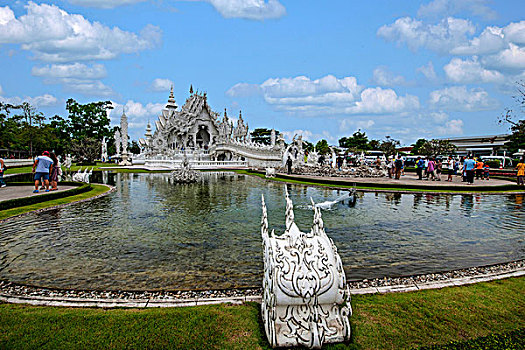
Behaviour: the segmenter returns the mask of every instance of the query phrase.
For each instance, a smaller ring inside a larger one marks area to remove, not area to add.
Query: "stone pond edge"
[[[242,304],[246,302],[261,302],[260,289],[247,289],[245,295],[239,295],[220,297],[187,297],[167,296],[155,298],[154,294],[162,294],[162,292],[141,292],[145,297],[132,299],[116,298],[47,296],[19,293],[9,293],[4,290],[13,287],[13,283],[2,281],[0,285],[0,302],[16,304],[27,304],[35,306],[70,307],[111,308],[137,308],[160,307],[185,307],[227,303],[234,304]],[[413,292],[421,290],[470,285],[476,283],[493,281],[508,278],[525,276],[525,260],[516,260],[518,261],[484,267],[490,269],[496,269],[501,266],[515,265],[511,270],[501,271],[493,273],[481,273],[474,275],[451,278],[446,277],[452,274],[459,273],[470,269],[456,270],[439,274],[430,274],[437,277],[429,282],[416,282],[418,278],[429,275],[423,275],[400,278],[405,283],[390,285],[360,287],[356,288],[349,288],[351,295],[396,293],[407,292]],[[35,290],[46,291],[51,291],[45,288],[27,287],[16,285],[18,289],[27,290],[33,294]],[[186,291],[195,295],[212,293],[205,291]],[[383,279],[371,280],[372,284],[382,281]],[[356,282],[351,282],[348,284],[359,284],[366,280]],[[107,295],[121,292],[106,292]],[[133,291],[124,293],[133,295]],[[66,293],[75,294],[73,290]],[[57,290],[51,290],[52,295]],[[152,297],[146,297],[149,293]],[[105,292],[96,292],[102,294]]]
[[[29,211],[0,220],[0,224],[18,218],[29,215],[35,213],[39,213],[47,211],[66,207],[71,205],[89,201],[99,198],[103,197],[117,190],[115,187],[107,184],[102,184],[96,183],[96,185],[100,185],[104,186],[109,189],[103,193],[87,198],[58,205],[48,207]],[[66,196],[62,198],[67,198]],[[40,203],[45,203],[44,201]]]

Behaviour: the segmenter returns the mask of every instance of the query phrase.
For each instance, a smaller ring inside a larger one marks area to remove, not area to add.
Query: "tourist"
[[[6,184],[4,178],[3,180],[4,171],[8,168],[5,166],[4,159],[0,158],[0,188],[2,188],[6,187]]]
[[[427,168],[427,179],[430,175],[432,181],[435,181],[436,177],[436,174],[435,169],[436,165],[433,159],[434,158],[429,158]]]
[[[395,161],[395,179],[400,179],[403,163],[401,157],[401,155],[398,155],[397,159]]]
[[[286,162],[287,170],[287,174],[291,174],[292,172],[292,163],[293,163],[291,158],[289,155],[288,158]]]
[[[33,167],[32,172],[35,173],[34,179],[35,181],[35,189],[32,193],[39,193],[38,187],[39,185],[39,181],[42,181],[45,185],[45,192],[49,192],[49,174],[52,169],[53,164],[53,160],[48,156],[50,155],[48,151],[44,151],[41,156],[38,156],[35,161]]]
[[[386,166],[389,179],[390,178],[392,178],[392,173],[393,163],[391,159],[389,158],[387,158],[386,161]]]
[[[464,161],[464,172],[465,170],[467,184],[471,185],[472,184],[474,183],[474,174],[476,165],[476,161],[474,160],[472,155],[470,155],[469,158]]]
[[[440,178],[442,171],[442,162],[439,158],[436,162],[436,171],[437,181],[441,181],[441,176]]]
[[[484,172],[484,180],[490,180],[490,169],[489,165],[485,163],[483,170]]]
[[[462,157],[461,162],[461,168],[462,182],[467,182],[467,175],[466,171],[465,166],[466,157]]]
[[[381,168],[381,161],[379,156],[378,156],[375,162],[376,164],[376,168],[379,169]]]
[[[452,177],[455,173],[455,163],[451,156],[449,156],[448,159],[447,163],[448,169],[448,175],[447,180],[448,182],[452,182],[453,181]]]
[[[418,157],[416,163],[416,169],[419,181],[420,180],[422,180],[423,172],[425,169],[425,161],[420,157]]]
[[[49,179],[50,177],[51,191],[53,191],[58,189],[57,187],[60,168],[58,159],[54,153],[52,152],[49,157],[53,160],[52,170],[51,168]]]
[[[483,168],[484,164],[481,159],[477,159],[479,160],[476,160],[475,171],[476,175],[476,179],[482,179],[483,177]]]
[[[518,170],[517,175],[517,185],[525,186],[524,185],[525,169],[525,157],[522,157],[519,163],[517,164],[516,169]]]

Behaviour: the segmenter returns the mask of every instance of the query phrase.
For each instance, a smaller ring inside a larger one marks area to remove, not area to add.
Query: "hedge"
[[[77,182],[61,182],[62,185],[77,185],[78,187],[64,191],[59,191],[46,193],[36,196],[31,196],[13,199],[0,202],[0,210],[4,210],[43,202],[56,199],[75,195],[89,191],[93,188],[90,184],[81,184]],[[31,184],[26,182],[24,183],[15,182],[8,185],[13,186],[19,186]]]

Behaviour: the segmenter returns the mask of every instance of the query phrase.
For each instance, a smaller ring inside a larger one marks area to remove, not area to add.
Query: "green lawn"
[[[17,349],[41,348],[46,349],[93,349],[97,348],[124,349],[134,348],[211,349],[269,349],[260,322],[259,304],[249,303],[241,306],[222,305],[161,309],[81,309],[0,304],[0,348]],[[330,349],[396,349],[448,344],[453,341],[462,341],[484,337],[498,340],[491,334],[503,334],[525,328],[525,278],[522,277],[467,286],[407,293],[376,295],[354,296],[352,302],[354,313],[351,319],[353,334],[351,343],[325,346]],[[522,337],[516,337],[517,349],[525,346]],[[479,348],[462,343],[459,348]]]

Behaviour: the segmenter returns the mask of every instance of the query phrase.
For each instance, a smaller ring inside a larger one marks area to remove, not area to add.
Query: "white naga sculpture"
[[[286,192],[286,228],[283,235],[276,236],[274,230],[268,235],[267,209],[262,195],[262,214],[261,231],[263,243],[264,257],[263,297],[261,306],[262,318],[269,343],[273,347],[305,346],[311,348],[319,348],[325,343],[343,342],[350,339],[351,332],[349,318],[351,314],[350,297],[342,264],[333,241],[326,235],[320,209],[312,202],[314,213],[313,225],[310,233],[302,233],[294,222],[293,204]]]

